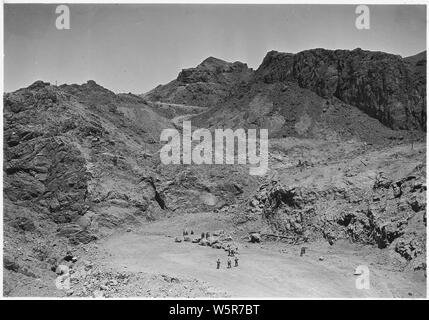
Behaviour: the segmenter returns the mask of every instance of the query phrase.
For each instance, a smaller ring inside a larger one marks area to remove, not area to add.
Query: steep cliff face
[[[371,118],[394,130],[426,130],[426,52],[407,58],[381,52],[366,51],[359,49],[351,50],[337,50],[313,49],[294,54],[272,51],[267,54],[259,68],[254,72],[241,62],[230,63],[210,57],[195,68],[184,69],[175,80],[166,85],[157,87],[144,96],[147,100],[206,107],[208,111],[196,116],[193,120],[201,126],[226,125],[233,127],[250,127],[254,126],[268,128],[274,136],[296,135],[301,133],[293,129],[295,125],[301,123],[302,117],[311,119],[311,127],[316,127],[321,115],[328,115],[333,109],[351,115],[358,111],[346,110],[345,104],[367,115],[367,121],[360,116],[339,123],[355,124],[361,121],[371,123],[371,127],[376,126]]]
[[[173,103],[204,107],[210,107],[224,100],[228,96],[232,86],[243,81],[247,82],[254,71],[246,66],[246,64],[239,62],[230,63],[213,57],[209,57],[196,67],[182,70],[176,79],[165,85],[161,85],[144,95],[145,99],[152,101],[158,101],[166,103]]]
[[[60,222],[69,222],[75,217],[87,210],[85,200],[89,176],[85,166],[84,158],[77,148],[62,135],[84,124],[78,124],[66,116],[69,111],[59,108],[59,101],[64,98],[60,96],[46,84],[40,82],[31,86],[29,90],[22,90],[12,95],[6,94],[4,103],[5,107],[4,121],[5,127],[4,135],[5,139],[4,151],[5,159],[4,168],[5,172],[4,189],[5,195],[14,202],[24,202],[33,201],[46,207],[53,220]],[[101,128],[87,126],[88,131],[97,131]],[[48,117],[44,110],[51,110]],[[64,113],[62,118],[58,113]],[[42,111],[45,116],[40,116]],[[56,214],[61,211],[61,216]]]
[[[312,91],[301,87],[294,82],[287,81],[283,82],[267,83],[260,81],[253,82],[236,86],[226,101],[195,116],[190,119],[195,126],[214,129],[219,128],[230,128],[234,129],[241,128],[267,129],[271,138],[297,137],[302,138],[313,138],[333,141],[338,140],[356,139],[373,144],[382,144],[401,139],[409,135],[407,132],[396,131],[389,128],[359,109],[336,98],[324,98]]]
[[[281,235],[283,240],[290,243],[301,243],[324,239],[332,245],[340,240],[387,249],[402,267],[417,270],[426,270],[426,178],[425,145],[421,143],[412,150],[409,145],[399,145],[392,148],[383,148],[365,153],[359,151],[341,152],[344,158],[339,162],[330,162],[321,151],[326,147],[310,151],[318,155],[316,159],[323,162],[316,164],[307,156],[304,163],[279,169],[277,179],[261,185],[252,198],[248,200],[245,219],[251,220],[260,217],[269,225],[266,233]],[[292,162],[296,160],[290,148],[283,159]]]
[[[146,216],[146,209],[160,210],[155,197],[155,190],[149,181],[154,175],[150,159],[146,159],[145,155],[155,148],[152,144],[152,134],[145,131],[143,123],[139,125],[128,120],[117,109],[126,108],[126,104],[112,92],[92,82],[80,86],[76,85],[57,87],[41,82],[37,82],[30,87],[6,94],[4,98],[5,111],[4,116],[4,197],[6,201],[31,209],[44,219],[48,218],[58,225],[58,235],[65,236],[75,242],[90,242],[104,225],[108,227],[112,224],[119,226]],[[13,220],[14,213],[6,211],[5,215]]]
[[[359,49],[351,50],[337,50],[313,49],[294,54],[281,53],[274,51],[269,52],[256,72],[255,77],[267,83],[290,81],[297,82],[301,87],[310,89],[323,97],[335,97],[348,104],[353,105],[392,129],[411,129],[426,130],[426,54],[423,53],[412,58],[404,59],[399,56],[378,52],[366,51]]]

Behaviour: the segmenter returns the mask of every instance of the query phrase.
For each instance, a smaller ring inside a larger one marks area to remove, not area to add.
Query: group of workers
[[[234,263],[235,261],[234,267],[238,267],[238,264],[239,258],[235,255],[238,254],[238,248],[237,246],[234,250],[229,244],[227,247],[228,254],[227,265],[228,269],[232,268],[232,262],[230,257],[234,258]],[[201,234],[201,239],[207,238],[206,239],[210,238],[210,234],[211,233],[207,232]],[[189,233],[187,229],[183,229],[183,236],[188,236]],[[220,259],[218,257],[217,264],[217,269],[220,269],[221,263]],[[194,232],[192,229],[190,232],[191,236],[192,234],[193,236]]]
[[[230,245],[228,245],[227,250],[228,252],[227,267],[229,270],[232,266],[232,262],[230,257],[233,257],[234,259],[235,264],[234,267],[238,267],[238,262],[239,260],[237,256],[236,255],[238,252],[238,248],[235,249],[235,250],[230,247]],[[220,269],[221,263],[220,259],[218,257],[217,264],[217,269]]]
[[[230,258],[228,258],[227,261],[227,267],[229,270],[232,266],[232,262]],[[235,265],[233,266],[238,267],[238,261],[239,261],[238,257],[234,257]],[[217,269],[220,269],[221,262],[219,258],[218,257],[217,264]]]
[[[186,229],[184,229],[183,232],[183,236],[188,236],[189,234],[188,230]],[[191,230],[190,233],[192,235],[195,233],[193,232],[195,231]]]

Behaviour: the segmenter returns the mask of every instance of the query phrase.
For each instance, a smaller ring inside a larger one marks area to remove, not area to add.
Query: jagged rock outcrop
[[[243,117],[235,114],[233,108],[252,109],[246,96],[255,96],[255,89],[259,95],[268,96],[273,89],[280,95],[292,82],[304,89],[309,89],[325,99],[335,98],[344,103],[357,108],[391,129],[426,130],[426,52],[407,58],[381,52],[366,51],[361,49],[349,50],[336,50],[312,49],[293,54],[274,51],[268,53],[257,70],[253,71],[241,62],[230,63],[211,57],[207,59],[195,68],[185,69],[180,73],[177,79],[165,85],[159,86],[145,95],[148,100],[213,108],[207,113],[207,117],[221,118],[224,114],[213,114],[220,109],[228,109],[236,118]],[[275,131],[286,122],[273,110],[270,114],[271,118],[259,121],[274,127]],[[326,109],[321,102],[318,108]],[[305,100],[297,104],[307,105]],[[276,103],[271,97],[270,103]],[[229,117],[225,120],[230,120],[234,117]],[[287,117],[294,116],[288,113]],[[279,83],[284,85],[274,86]]]
[[[19,202],[34,201],[46,209],[53,220],[60,223],[69,222],[87,210],[86,198],[88,175],[85,165],[85,161],[81,153],[67,138],[63,137],[62,133],[77,127],[77,124],[69,122],[67,118],[62,121],[58,118],[54,119],[57,112],[62,112],[58,102],[61,98],[47,83],[37,82],[27,89],[12,95],[8,93],[5,97],[4,132],[5,141],[4,156],[4,169],[5,173],[4,188],[5,195],[13,202]],[[48,110],[52,118],[39,114]]]
[[[295,137],[306,138],[313,138],[327,140],[339,140],[358,139],[373,144],[384,144],[407,136],[407,132],[401,132],[390,129],[354,106],[345,103],[335,97],[326,99],[312,91],[301,87],[294,82],[284,82],[266,83],[262,81],[256,80],[249,83],[236,86],[226,101],[195,116],[190,119],[195,126],[214,129],[221,128],[268,129],[269,136],[273,138]]]
[[[426,247],[426,227],[427,223],[426,212],[426,188],[425,169],[423,166],[419,166],[409,175],[397,181],[393,181],[387,178],[381,173],[375,182],[373,188],[373,197],[368,201],[369,205],[366,214],[374,228],[372,236],[379,248],[391,247],[402,256],[409,261],[413,261],[413,267],[416,269],[426,269],[425,257]]]
[[[304,242],[324,238],[331,244],[340,239],[348,239],[352,242],[356,243],[376,245],[380,248],[388,248],[397,253],[415,270],[426,269],[426,194],[425,169],[424,165],[419,165],[410,173],[398,180],[393,181],[385,176],[383,172],[378,172],[371,189],[345,189],[333,187],[326,190],[317,190],[305,187],[288,187],[281,184],[263,185],[250,203],[249,212],[259,212],[271,227],[273,231],[281,235],[291,243]]]
[[[358,108],[384,124],[394,129],[411,129],[426,130],[426,53],[422,54],[412,59],[404,59],[399,56],[380,52],[365,51],[360,49],[350,50],[336,50],[314,49],[305,51],[295,54],[281,53],[274,51],[268,53],[254,75],[266,83],[289,81],[297,82],[301,87],[310,89],[323,97],[335,97]]]
[[[232,86],[243,81],[247,82],[254,71],[246,66],[246,64],[239,62],[230,63],[213,57],[209,57],[196,67],[194,68],[183,69],[179,74],[177,79],[165,85],[161,85],[144,95],[144,98],[151,101],[158,101],[166,103],[186,104],[192,106],[211,107],[218,103],[223,101],[229,94]]]
[[[163,165],[158,168],[160,174],[164,180],[159,182],[159,190],[164,196],[169,210],[179,212],[200,212],[217,210],[233,204],[240,200],[248,198],[258,184],[257,177],[248,175],[248,168],[245,166],[239,166],[217,165],[207,165],[183,166],[179,173],[177,165]]]
[[[48,83],[38,81],[30,86],[4,95],[4,200],[19,206],[25,207],[34,212],[31,217],[17,216],[16,206],[5,207],[5,214],[12,224],[25,231],[34,231],[38,220],[47,219],[57,225],[49,230],[75,243],[86,243],[95,239],[102,228],[118,227],[145,217],[149,207],[153,216],[158,209],[162,211],[156,199],[157,195],[154,185],[146,181],[156,174],[151,170],[152,160],[146,158],[143,151],[151,153],[155,147],[149,142],[154,133],[145,133],[144,123],[130,122],[118,109],[126,108],[130,102],[91,81],[81,86],[75,85],[52,86]],[[146,171],[135,168],[136,164],[142,168],[149,167]],[[150,107],[140,104],[141,108]]]

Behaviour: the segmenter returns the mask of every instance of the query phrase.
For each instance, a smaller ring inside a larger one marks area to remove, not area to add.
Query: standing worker
[[[238,267],[238,259],[239,261],[238,257],[235,257],[234,261],[235,259],[235,267]]]
[[[231,259],[228,258],[227,263],[227,268],[231,268]]]
[[[217,269],[220,269],[220,265],[221,263],[219,258],[218,257],[217,264]]]

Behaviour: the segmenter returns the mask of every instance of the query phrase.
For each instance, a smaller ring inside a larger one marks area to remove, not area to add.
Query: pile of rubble
[[[212,233],[208,232],[203,232],[200,237],[192,237],[186,234],[181,238],[176,236],[174,241],[179,243],[183,241],[186,242],[190,242],[198,244],[201,246],[211,247],[215,249],[224,249],[226,252],[229,248],[238,247],[234,242],[232,235],[228,234],[223,230],[219,230]]]

